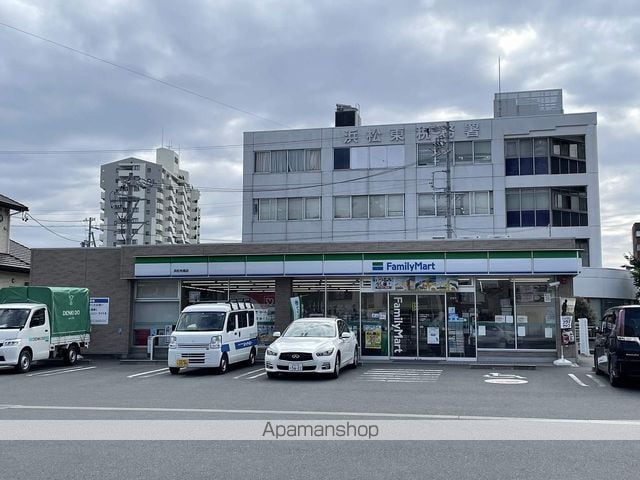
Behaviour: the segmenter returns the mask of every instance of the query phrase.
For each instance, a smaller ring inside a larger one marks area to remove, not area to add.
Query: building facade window
[[[586,172],[586,162],[585,139],[584,135],[574,137],[554,137],[511,139],[505,141],[505,174],[509,176],[559,174],[577,174]]]
[[[377,218],[400,217],[404,216],[404,195],[400,194],[388,194],[386,195],[368,195],[346,196],[338,196],[334,197],[334,219],[357,218]]]
[[[565,227],[588,226],[587,204],[586,187],[568,187],[564,188],[554,188],[506,189],[506,211],[507,227],[543,227],[551,225],[555,227]]]
[[[334,148],[334,170],[357,169],[373,169],[396,168],[404,166],[405,162],[405,150],[404,145],[383,145],[379,146],[373,146],[342,148]]]
[[[292,150],[255,151],[254,166],[255,173],[284,173],[310,171],[320,171],[320,149],[296,149]]]
[[[317,220],[321,218],[320,211],[321,204],[320,197],[296,197],[294,198],[277,198],[255,199],[253,205],[254,219],[258,221],[277,221],[300,220]]]
[[[480,191],[476,192],[458,192],[452,193],[452,213],[457,216],[468,215],[489,215],[493,213],[493,196],[491,191]],[[418,194],[418,216],[446,216],[447,210],[447,197],[445,193],[439,193]]]
[[[458,165],[483,164],[491,163],[492,159],[491,152],[491,140],[479,140],[477,141],[468,141],[450,142],[450,147],[448,155],[453,164]],[[419,143],[417,146],[417,162],[418,166],[430,166],[446,164],[447,158],[447,152],[445,148],[434,150],[434,143]]]

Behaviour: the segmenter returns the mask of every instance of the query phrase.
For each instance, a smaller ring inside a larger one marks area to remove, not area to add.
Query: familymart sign
[[[582,265],[578,250],[560,250],[556,251],[499,251],[387,253],[307,254],[185,256],[157,257],[135,257],[135,277],[174,277],[178,278],[203,277],[316,276],[333,275],[392,275],[397,276],[423,274],[433,275],[484,274],[578,274]]]

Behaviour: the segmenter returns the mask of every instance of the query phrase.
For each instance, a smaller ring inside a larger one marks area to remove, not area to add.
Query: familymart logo
[[[376,261],[372,262],[372,271],[377,272],[382,272],[384,271],[391,272],[420,273],[429,272],[433,272],[438,270],[437,265],[435,261],[408,261],[402,260],[400,261]]]

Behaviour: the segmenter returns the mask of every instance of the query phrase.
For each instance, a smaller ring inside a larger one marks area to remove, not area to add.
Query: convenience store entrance
[[[459,312],[454,297],[449,298],[444,294],[389,294],[389,312],[390,354],[392,358],[407,358],[411,359],[432,358],[476,358],[475,337],[475,315],[470,315]]]

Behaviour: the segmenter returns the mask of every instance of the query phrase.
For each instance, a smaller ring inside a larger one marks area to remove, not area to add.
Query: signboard
[[[90,311],[90,319],[92,325],[107,325],[109,318],[109,297],[91,297],[89,301]]]

